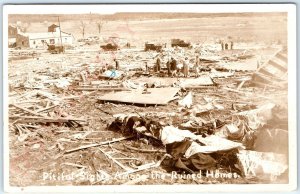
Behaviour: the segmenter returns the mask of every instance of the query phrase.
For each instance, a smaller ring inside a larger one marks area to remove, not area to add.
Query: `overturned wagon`
[[[143,50],[147,51],[151,50],[159,52],[162,50],[162,45],[157,45],[153,43],[145,43],[145,49]]]
[[[99,47],[106,51],[115,51],[119,49],[118,45],[109,43],[105,45],[102,45]]]
[[[47,50],[52,54],[64,53],[65,51],[65,50],[64,46],[50,45],[48,45],[48,49]]]
[[[190,43],[183,41],[185,40],[177,39],[172,39],[171,42],[171,46],[173,47],[177,46],[182,47],[189,47],[192,45]]]

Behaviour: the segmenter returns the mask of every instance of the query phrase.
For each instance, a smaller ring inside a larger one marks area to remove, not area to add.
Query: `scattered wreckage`
[[[81,64],[82,58],[78,58],[78,63],[70,67],[61,65],[65,63],[64,59],[59,61],[58,70],[42,68],[31,74],[11,73],[9,105],[9,127],[13,137],[10,143],[17,148],[14,152],[19,153],[27,146],[35,164],[46,171],[50,164],[58,166],[57,171],[62,169],[74,170],[78,173],[101,173],[101,180],[78,181],[73,184],[114,184],[116,177],[144,173],[139,178],[128,180],[118,179],[117,184],[140,184],[150,179],[145,173],[152,169],[168,176],[174,172],[178,174],[196,174],[200,172],[204,175],[218,170],[222,173],[232,173],[245,182],[255,179],[262,179],[268,182],[274,182],[287,175],[288,165],[288,136],[287,107],[282,106],[287,94],[283,87],[274,87],[287,83],[287,63],[285,50],[278,52],[255,71],[228,70],[216,64],[222,59],[202,56],[203,71],[196,78],[191,67],[189,78],[183,78],[179,72],[177,77],[167,77],[167,67],[163,66],[159,73],[145,72],[143,61],[157,58],[157,53],[147,52],[120,55],[122,69],[100,69],[101,64],[93,62]],[[170,55],[178,59],[188,55],[191,60],[194,53],[188,50],[178,54],[176,50],[170,49],[169,53],[161,52],[162,63],[167,63]],[[33,151],[42,150],[43,155],[49,155],[46,161]],[[103,45],[109,50],[118,48],[111,46]],[[271,100],[274,96],[283,98],[277,101]],[[129,71],[135,64],[138,68]],[[259,82],[264,88],[257,87]],[[10,156],[15,159],[17,154]],[[21,163],[27,160],[17,160]]]

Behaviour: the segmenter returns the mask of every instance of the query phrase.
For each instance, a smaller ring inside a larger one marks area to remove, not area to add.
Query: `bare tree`
[[[85,35],[85,33],[86,23],[85,25],[84,21],[81,20],[80,23],[80,27],[82,35],[83,39]]]
[[[104,22],[100,20],[101,21],[97,21],[96,23],[98,30],[99,35],[100,34],[103,26],[104,24]]]
[[[22,31],[20,32],[26,33],[28,28],[30,25],[30,23],[21,23],[16,26]]]

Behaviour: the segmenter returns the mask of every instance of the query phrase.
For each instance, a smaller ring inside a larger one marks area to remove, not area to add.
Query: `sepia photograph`
[[[220,191],[220,184],[227,191],[233,190],[246,191],[252,190],[264,191],[296,189],[297,177],[296,120],[296,6],[287,4],[218,5],[184,4],[172,4],[124,5],[4,5],[3,49],[4,65],[4,121],[5,185],[8,191],[35,191],[44,192],[53,190],[88,191],[82,188],[101,190],[104,186],[115,186],[116,191],[133,191],[137,188],[142,192],[157,191],[159,187],[169,191],[196,190]]]

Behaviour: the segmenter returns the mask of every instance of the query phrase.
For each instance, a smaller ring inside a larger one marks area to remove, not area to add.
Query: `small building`
[[[14,26],[10,25],[8,27],[8,46],[11,47],[15,47],[16,45],[16,37],[18,33],[18,28]]]
[[[50,25],[48,28],[48,32],[56,32],[56,29],[60,29],[58,28],[60,27],[54,24]]]
[[[58,32],[50,32],[46,33],[27,33],[29,41],[29,47],[31,48],[35,48],[42,47],[48,45],[61,45],[59,44],[66,45],[71,45],[73,42],[73,37],[71,34],[63,32],[62,31],[60,36],[60,33]],[[61,37],[61,40],[60,38]]]
[[[59,44],[65,45],[69,45],[73,44],[73,40],[74,38],[72,34],[61,31],[60,30],[59,26],[57,26],[54,24],[48,27],[48,31],[49,32],[42,33],[18,33],[16,40],[17,47],[21,47],[40,48],[47,47],[47,45],[61,45]],[[51,31],[50,33],[49,30]]]

